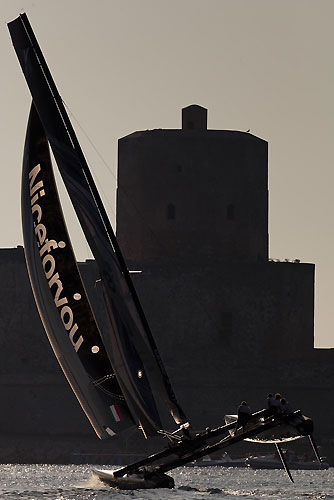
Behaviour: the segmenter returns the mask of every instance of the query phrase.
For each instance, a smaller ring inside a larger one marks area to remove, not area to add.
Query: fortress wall
[[[305,264],[272,263],[252,265],[222,265],[211,268],[163,269],[152,265],[133,277],[162,356],[178,397],[197,428],[221,425],[224,413],[233,413],[241,399],[247,399],[254,410],[263,406],[267,390],[280,391],[288,397],[294,407],[300,407],[315,418],[317,429],[317,437],[320,441],[332,435],[331,416],[323,410],[330,407],[334,387],[333,351],[313,350],[311,344],[313,319],[312,290],[314,266]],[[53,354],[37,312],[28,279],[22,248],[0,250],[0,273],[3,285],[0,289],[1,319],[0,342],[0,393],[3,403],[0,415],[0,436],[4,444],[0,451],[0,460],[36,461],[36,450],[30,442],[40,443],[42,461],[64,460],[76,451],[107,452],[111,453],[149,451],[160,445],[141,440],[140,436],[124,436],[101,443],[95,435],[65,379]],[[98,319],[102,322],[103,310],[98,288],[95,262],[88,261],[80,266],[89,294],[97,312]],[[329,362],[322,362],[325,354]],[[279,356],[274,356],[275,349],[279,351]],[[255,275],[257,284],[254,289]]]
[[[2,408],[0,414],[0,434],[29,435],[33,434],[42,435],[69,433],[93,433],[91,428],[64,376],[54,355],[46,335],[37,310],[31,289],[26,268],[23,247],[0,250],[0,274],[1,278],[0,299],[0,393]]]
[[[192,417],[200,426],[217,425],[223,413],[232,411],[249,392],[258,393],[251,406],[263,405],[267,391],[280,391],[280,386],[295,385],[305,388],[310,379],[296,370],[297,366],[306,366],[313,355],[313,293],[314,265],[308,264],[270,263],[264,264],[244,263],[234,264],[220,263],[216,266],[197,269],[186,267],[179,269],[172,267],[162,269],[154,266],[145,268],[141,274],[134,274],[133,278],[165,364],[176,390]]]

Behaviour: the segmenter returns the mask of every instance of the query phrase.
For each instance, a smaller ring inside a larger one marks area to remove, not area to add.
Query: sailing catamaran
[[[22,221],[26,262],[34,296],[44,327],[59,363],[85,413],[99,438],[103,439],[136,427],[147,437],[161,435],[168,439],[168,446],[160,452],[115,471],[94,471],[100,479],[112,485],[125,488],[173,487],[175,481],[165,472],[245,439],[266,439],[274,443],[279,451],[279,443],[287,439],[308,436],[320,461],[312,436],[313,422],[298,411],[289,416],[272,417],[265,409],[253,415],[252,422],[244,431],[232,432],[235,427],[234,419],[218,428],[199,433],[192,432],[190,423],[176,398],[107,215],[81,148],[26,14],[22,14],[8,25],[14,47],[32,96],[32,101],[25,142],[22,177]],[[85,236],[98,266],[105,305],[107,325],[98,325],[82,281],[66,227],[55,182],[49,150],[50,144],[59,170]],[[170,415],[178,427],[174,432],[164,429],[161,422],[166,420],[166,414]],[[284,457],[280,454],[288,473]]]

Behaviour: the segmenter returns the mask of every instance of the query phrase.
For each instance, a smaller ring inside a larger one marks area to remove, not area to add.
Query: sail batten
[[[160,397],[176,422],[180,424],[186,421],[185,415],[177,401],[124,260],[101,199],[59,94],[30,25],[27,16],[24,14],[9,24],[9,28],[17,55],[32,95],[33,101],[53,152],[61,175],[86,238],[98,265],[102,286],[102,291],[106,306],[106,326],[100,329],[101,338],[109,360],[114,370],[123,395],[134,420],[141,426],[146,434],[155,434],[162,426],[155,398]]]

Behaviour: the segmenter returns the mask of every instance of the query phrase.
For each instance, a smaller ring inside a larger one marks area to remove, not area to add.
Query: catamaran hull
[[[114,488],[131,490],[138,489],[170,488],[174,488],[174,482],[173,478],[163,473],[154,471],[128,475],[121,477],[115,477],[113,471],[93,469],[93,473],[103,482]]]
[[[283,421],[276,427],[264,432],[262,432],[255,436],[245,438],[245,441],[248,441],[258,443],[279,443],[292,441],[303,438],[313,432],[313,424],[311,419],[302,415],[291,415],[290,420],[288,421]],[[237,421],[237,415],[225,415],[225,421],[227,425]],[[232,429],[228,432],[233,436],[236,429]],[[246,429],[252,427],[251,422]]]

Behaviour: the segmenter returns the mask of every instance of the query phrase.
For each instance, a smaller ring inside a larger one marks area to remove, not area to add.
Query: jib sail
[[[59,362],[70,384],[97,434],[102,438],[135,425],[106,352],[80,276],[64,221],[55,183],[47,139],[35,108],[32,103],[27,130],[23,162],[21,204],[24,244],[27,266],[34,295],[48,337]]]

